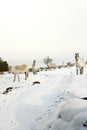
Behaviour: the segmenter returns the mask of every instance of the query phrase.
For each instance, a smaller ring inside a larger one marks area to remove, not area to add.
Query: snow
[[[87,67],[85,66],[84,74],[82,75],[76,75],[76,72],[75,67],[67,68],[56,69],[45,71],[38,72],[37,75],[33,75],[33,73],[29,72],[29,77],[27,81],[24,80],[24,75],[22,74],[20,75],[21,79],[20,82],[16,81],[17,82],[13,82],[13,74],[9,74],[7,73],[3,75],[0,75],[0,130],[86,130],[87,128],[84,124],[87,124],[87,100],[84,100],[80,98],[87,97]],[[10,87],[14,88],[6,94],[3,94],[4,91]],[[33,85],[34,80],[35,81],[39,81],[41,83]]]

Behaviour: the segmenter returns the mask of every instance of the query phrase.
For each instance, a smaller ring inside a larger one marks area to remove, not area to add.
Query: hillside
[[[57,69],[46,71],[42,71],[37,73],[37,75],[34,75],[30,72],[29,77],[27,81],[24,80],[24,75],[21,75],[21,80],[22,81],[18,82],[19,81],[13,82],[13,74],[8,74],[0,75],[0,130],[85,130],[87,129],[86,124],[87,126],[87,100],[83,100],[79,98],[86,97],[87,97],[87,70],[86,66],[83,75],[78,75],[78,77],[75,73],[75,68],[73,67],[71,68],[67,68]],[[6,93],[5,93],[7,88],[8,88],[12,89]],[[33,85],[33,82],[35,82],[38,81],[39,83]]]

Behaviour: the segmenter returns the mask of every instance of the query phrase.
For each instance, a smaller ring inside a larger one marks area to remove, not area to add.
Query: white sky
[[[33,59],[40,59],[45,57],[49,55],[50,57],[58,59],[56,60],[58,61],[69,60],[73,59],[74,62],[74,54],[75,52],[79,52],[81,56],[85,57],[86,59],[87,55],[87,51],[86,47],[87,39],[87,0],[3,0],[1,1],[0,2],[0,55],[3,59],[8,61],[10,64],[14,64],[18,63],[25,62],[29,63],[33,61]]]

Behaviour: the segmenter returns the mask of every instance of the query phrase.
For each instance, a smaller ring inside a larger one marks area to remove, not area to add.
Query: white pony
[[[80,74],[83,74],[83,71],[85,63],[83,58],[80,58],[79,53],[75,53],[75,57],[76,67],[76,73],[78,76],[78,68],[80,72]]]
[[[37,69],[36,64],[36,60],[33,60],[32,69],[33,74],[37,74]]]
[[[18,81],[20,81],[20,77],[19,74],[23,74],[24,72],[25,76],[25,80],[27,80],[28,76],[28,66],[24,64],[20,66],[18,65],[14,66],[10,66],[10,72],[14,74],[14,83],[16,80],[16,74],[18,78]]]
[[[56,69],[57,67],[58,66],[54,63],[48,63],[47,65],[49,69],[54,68]]]

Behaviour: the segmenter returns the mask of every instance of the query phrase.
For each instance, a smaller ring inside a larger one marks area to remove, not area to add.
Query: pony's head
[[[75,57],[76,61],[78,61],[79,55],[79,53],[75,53]]]

